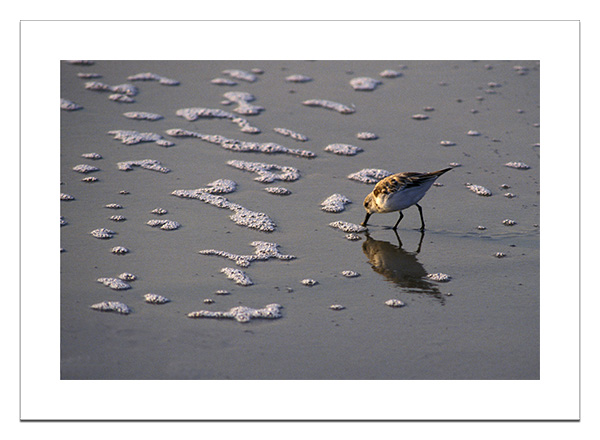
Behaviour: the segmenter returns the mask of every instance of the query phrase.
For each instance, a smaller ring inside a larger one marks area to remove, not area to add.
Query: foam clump
[[[358,77],[350,80],[350,84],[354,90],[363,91],[371,91],[375,89],[379,85],[383,82],[369,77]]]
[[[238,69],[228,69],[223,71],[222,72],[222,73],[236,79],[241,80],[248,82],[254,82],[257,80],[257,76],[253,73]]]
[[[226,163],[233,167],[246,171],[257,173],[260,176],[254,179],[255,180],[264,183],[271,183],[276,180],[287,181],[294,181],[300,179],[300,172],[295,168],[287,166],[281,166],[274,164],[268,164],[257,162],[249,162],[237,160],[231,160]],[[279,172],[275,172],[272,170],[279,170]]]
[[[517,223],[513,220],[509,219],[506,219],[502,221],[502,225],[503,224],[507,226],[512,226],[516,224]]]
[[[507,167],[509,167],[517,169],[528,169],[532,168],[528,165],[522,162],[509,162],[504,165]]]
[[[358,272],[350,270],[346,270],[341,272],[342,275],[349,278],[352,278],[360,276],[360,275]]]
[[[63,201],[70,201],[75,200],[75,197],[69,194],[65,193],[60,193],[60,200]]]
[[[310,287],[314,286],[315,285],[319,282],[313,279],[303,279],[301,282],[302,284],[307,286]]]
[[[398,77],[402,75],[403,74],[395,70],[389,69],[387,69],[379,73],[380,76],[386,78],[394,78]]]
[[[268,188],[264,188],[264,190],[272,194],[283,196],[291,195],[291,191],[283,187],[266,187]]]
[[[207,255],[215,255],[227,258],[233,261],[239,266],[244,267],[248,267],[252,261],[267,260],[272,258],[276,258],[282,260],[289,260],[297,258],[292,255],[284,255],[279,252],[277,243],[272,243],[261,241],[255,241],[249,244],[255,248],[254,254],[250,255],[239,255],[224,251],[211,249],[198,251],[200,254]]]
[[[323,211],[335,213],[344,211],[346,204],[352,203],[350,199],[345,196],[337,193],[330,196],[324,201],[321,204]]]
[[[113,231],[106,228],[101,228],[93,230],[89,233],[96,238],[103,239],[108,239],[114,237],[112,236],[116,234],[117,233]]]
[[[108,99],[119,103],[134,103],[135,101],[132,97],[124,94],[118,93],[113,94],[109,95]]]
[[[144,298],[147,303],[154,304],[164,304],[171,301],[169,299],[163,296],[151,293],[144,294]]]
[[[313,80],[311,77],[305,75],[299,74],[293,74],[288,76],[284,79],[288,82],[297,83],[302,83],[309,82]]]
[[[232,280],[238,284],[244,286],[248,286],[253,284],[253,282],[246,273],[239,269],[227,267],[221,269],[221,272],[225,274],[228,278]]]
[[[237,183],[234,181],[226,179],[218,179],[212,182],[211,182],[204,187],[193,190],[178,190],[178,196],[183,197],[196,198],[195,196],[200,193],[217,194],[225,194],[230,193],[235,191],[237,187]],[[161,208],[157,208],[156,212],[152,212],[159,215],[165,214],[167,210],[162,210]]]
[[[252,211],[242,207],[241,209],[237,209],[234,214],[230,216],[231,220],[235,222],[236,224],[250,228],[260,230],[264,232],[272,232],[277,224],[264,213]]]
[[[350,114],[355,112],[355,109],[336,102],[327,100],[319,99],[310,99],[303,102],[302,104],[307,106],[316,107],[320,107],[337,111],[342,114]]]
[[[124,272],[119,275],[118,276],[119,279],[126,281],[132,281],[137,279],[137,276],[131,273],[125,272]]]
[[[455,146],[456,144],[455,142],[446,140],[439,141],[441,146],[447,146],[445,147],[451,146]]]
[[[238,104],[238,107],[234,108],[233,111],[239,114],[244,115],[256,115],[263,111],[264,107],[249,104],[250,102],[255,100],[255,96],[247,92],[235,91],[227,92],[223,95],[226,99],[226,103],[234,103]]]
[[[171,170],[161,165],[159,161],[151,159],[145,159],[143,160],[136,160],[132,161],[118,162],[117,165],[118,169],[122,171],[128,171],[132,170],[134,166],[138,166],[142,168],[163,173],[167,173],[171,171]]]
[[[127,96],[134,96],[138,94],[138,89],[134,86],[130,84],[123,84],[112,86],[101,82],[95,81],[87,82],[84,87],[88,90],[97,91],[106,91],[116,93],[123,94]]]
[[[398,299],[390,299],[386,301],[385,302],[384,304],[390,307],[396,308],[405,306],[405,303],[402,301]]]
[[[172,195],[183,198],[193,198],[220,208],[225,208],[234,211],[234,214],[230,216],[230,219],[239,225],[254,229],[260,230],[264,232],[272,232],[275,228],[276,224],[266,214],[249,210],[238,204],[233,203],[223,196],[210,194],[211,187],[207,188],[202,188],[194,190],[176,190],[171,193]]]
[[[99,168],[86,164],[80,164],[73,167],[72,170],[80,173],[85,174],[92,172],[99,171]]]
[[[169,212],[165,209],[159,207],[157,208],[156,208],[149,212],[153,213],[151,214],[159,215],[163,215],[168,213]]]
[[[269,142],[264,143],[244,141],[228,138],[218,135],[209,135],[182,129],[177,128],[167,130],[166,133],[171,136],[178,137],[195,137],[207,142],[219,145],[225,149],[238,152],[258,152],[268,154],[288,154],[302,157],[311,158],[316,156],[313,152],[306,150],[287,148],[275,143]]]
[[[120,246],[116,246],[111,249],[111,253],[117,254],[118,255],[122,255],[126,254],[130,252],[126,247]]]
[[[223,78],[215,78],[211,80],[211,83],[217,85],[234,86],[238,83],[234,81],[229,79]]]
[[[331,144],[325,147],[325,151],[335,154],[340,155],[352,156],[358,153],[363,151],[363,149],[349,144],[335,143],[336,144]]]
[[[115,140],[120,140],[123,144],[130,145],[136,144],[142,142],[156,142],[162,140],[162,136],[155,133],[148,132],[142,133],[136,131],[130,130],[112,130],[107,133],[113,135]]]
[[[334,304],[329,306],[329,308],[333,310],[344,310],[345,308],[346,307],[340,304]]]
[[[78,78],[87,79],[101,78],[102,76],[101,74],[90,72],[81,72],[77,73]]]
[[[282,317],[280,310],[281,310],[282,306],[278,304],[270,304],[260,309],[256,309],[244,306],[239,306],[232,308],[226,312],[201,310],[189,313],[187,316],[190,318],[205,318],[228,319],[234,319],[239,322],[245,323],[250,321],[252,319],[277,319]]]
[[[126,112],[122,114],[129,119],[144,120],[154,121],[158,120],[163,119],[163,115],[148,112],[138,111],[134,111],[130,112]]]
[[[337,221],[329,223],[329,226],[342,230],[343,232],[350,233],[354,233],[363,232],[367,230],[367,228],[356,224],[344,221]]]
[[[105,302],[98,303],[89,307],[93,309],[104,312],[114,312],[127,315],[127,314],[131,313],[131,309],[125,304],[121,302],[115,301],[103,301]]]
[[[60,103],[60,107],[62,110],[69,111],[73,111],[83,109],[83,106],[80,105],[74,102],[67,99],[61,98]]]
[[[434,274],[429,274],[428,273],[427,278],[433,281],[440,282],[447,282],[451,280],[451,278],[449,275],[442,273],[436,273]]]
[[[378,139],[378,137],[375,133],[369,132],[361,132],[356,134],[357,138],[361,140],[374,140]]]
[[[292,130],[284,128],[277,127],[272,129],[274,130],[274,131],[284,136],[290,137],[295,140],[302,142],[308,141],[308,137],[300,133],[292,131]]]
[[[98,153],[93,152],[91,153],[85,153],[81,155],[84,158],[92,160],[98,160],[102,159],[102,156]]]
[[[239,126],[242,132],[253,134],[256,134],[262,132],[257,127],[251,126],[249,122],[245,119],[237,116],[229,112],[219,109],[213,109],[201,107],[194,107],[190,108],[184,108],[176,111],[176,115],[184,118],[190,121],[194,121],[200,118],[211,119],[215,118],[220,119],[227,119]]]
[[[171,86],[179,85],[179,81],[161,76],[157,74],[149,72],[140,73],[127,77],[127,80],[132,81],[157,81],[161,84]]]
[[[478,195],[487,197],[492,196],[492,192],[488,189],[482,186],[469,183],[466,183],[465,186],[470,190]]]
[[[149,220],[146,224],[149,226],[154,227],[160,227],[161,230],[175,230],[181,227],[181,226],[182,225],[177,222],[172,220],[162,219],[151,219],[153,220]]]
[[[131,285],[125,282],[125,281],[118,278],[106,277],[102,277],[97,279],[97,282],[101,283],[110,288],[114,290],[126,290],[131,288]]]
[[[349,179],[354,180],[368,184],[378,183],[380,180],[393,174],[393,173],[383,169],[372,169],[363,169],[357,172],[351,174],[347,176]]]

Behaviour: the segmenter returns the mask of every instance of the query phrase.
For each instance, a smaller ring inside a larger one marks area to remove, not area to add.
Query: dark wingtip
[[[447,167],[449,168],[442,169],[438,171],[436,171],[432,173],[431,174],[439,176],[453,169],[453,167]]]

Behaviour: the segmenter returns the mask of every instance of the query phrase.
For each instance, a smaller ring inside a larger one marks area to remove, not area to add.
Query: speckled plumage
[[[428,173],[406,172],[394,174],[383,179],[378,182],[373,190],[364,200],[364,206],[367,213],[362,225],[365,227],[369,218],[373,213],[383,213],[399,211],[401,216],[393,228],[396,229],[403,216],[402,210],[414,205],[419,208],[422,223],[421,230],[425,228],[421,207],[418,204],[437,178],[448,171],[453,168],[447,168],[437,171]]]

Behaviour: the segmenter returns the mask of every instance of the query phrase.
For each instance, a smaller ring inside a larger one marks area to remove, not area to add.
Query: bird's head
[[[375,201],[372,193],[369,193],[364,200],[363,205],[367,213],[370,214],[376,212]]]

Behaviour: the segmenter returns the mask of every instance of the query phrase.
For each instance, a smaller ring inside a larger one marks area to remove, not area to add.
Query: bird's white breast
[[[433,183],[433,179],[432,181],[425,182],[421,185],[408,188],[404,187],[397,191],[387,194],[380,194],[377,198],[376,202],[380,212],[390,212],[403,210],[417,203],[422,198]]]

